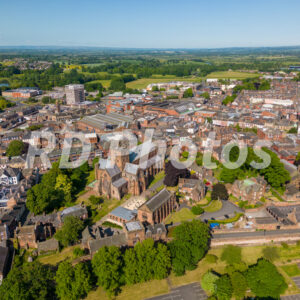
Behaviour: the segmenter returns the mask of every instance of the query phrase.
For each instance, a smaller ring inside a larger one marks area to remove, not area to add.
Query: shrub
[[[205,273],[201,280],[201,285],[204,291],[209,292],[211,294],[213,294],[215,290],[215,282],[218,280],[219,276],[213,272],[211,271],[207,271],[209,272]]]
[[[74,258],[77,258],[83,256],[85,253],[84,249],[77,247],[73,249],[73,254]]]
[[[204,209],[199,205],[195,205],[197,206],[193,206],[191,209],[192,213],[195,215],[201,215],[204,211]]]
[[[289,247],[289,245],[287,243],[283,242],[282,241],[281,245],[284,249],[288,249]]]

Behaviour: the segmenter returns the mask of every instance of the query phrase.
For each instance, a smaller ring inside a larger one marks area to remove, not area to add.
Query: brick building
[[[165,188],[155,195],[144,204],[138,209],[138,220],[144,223],[152,225],[162,223],[171,212],[177,207],[176,196],[175,192],[170,192]]]

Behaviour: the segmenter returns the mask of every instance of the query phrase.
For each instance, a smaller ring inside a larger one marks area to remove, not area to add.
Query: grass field
[[[219,200],[214,200],[216,201],[211,201],[211,203],[206,207],[204,207],[204,211],[207,212],[211,213],[214,212],[219,211],[222,207],[222,202]]]
[[[177,212],[173,213],[166,218],[165,222],[166,224],[175,223],[181,222],[194,219],[196,217],[188,208],[184,208]]]
[[[88,85],[92,83],[101,83],[104,88],[108,88],[110,85],[111,80],[93,80],[95,81],[91,81],[85,84]]]
[[[206,78],[226,79],[240,79],[251,78],[259,76],[259,74],[255,73],[244,72],[230,71],[221,71],[217,72],[214,72],[209,74]]]
[[[300,270],[297,264],[291,264],[289,265],[285,265],[281,267],[286,274],[291,277],[298,276],[300,275]]]
[[[68,260],[72,260],[74,259],[73,254],[73,249],[77,246],[73,246],[64,249],[60,252],[59,253],[55,253],[50,255],[42,256],[39,258],[38,259],[41,263],[46,264],[55,265],[60,262],[66,259]]]
[[[146,88],[149,84],[154,83],[168,82],[175,81],[197,82],[202,82],[202,78],[198,77],[178,77],[167,75],[168,76],[154,75],[150,78],[144,78],[133,81],[126,84],[127,87],[129,88],[138,89],[142,89]]]
[[[112,299],[119,300],[141,300],[146,298],[153,297],[158,295],[165,294],[169,292],[169,288],[166,280],[155,280],[145,283],[137,284],[130,286],[126,286],[122,288],[121,294]],[[105,300],[109,300],[108,296],[105,293],[102,288],[98,288],[97,290],[90,293],[86,299],[89,300],[99,300],[97,299]]]

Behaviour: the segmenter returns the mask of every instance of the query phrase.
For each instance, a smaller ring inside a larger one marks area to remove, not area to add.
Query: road
[[[221,239],[232,238],[232,239],[237,238],[253,237],[270,236],[287,235],[287,234],[291,235],[296,234],[300,234],[300,229],[292,229],[288,230],[280,230],[264,231],[244,232],[227,233],[219,234],[214,234],[213,233],[212,238],[217,238]]]

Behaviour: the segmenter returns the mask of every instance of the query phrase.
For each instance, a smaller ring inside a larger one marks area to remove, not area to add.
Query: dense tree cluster
[[[23,141],[19,140],[15,140],[11,141],[6,151],[6,155],[9,157],[20,156],[20,155],[25,153],[27,148],[26,144]]]
[[[42,264],[38,262],[32,263],[27,263],[21,266],[17,266],[12,268],[8,275],[5,279],[0,287],[0,294],[1,299],[6,300],[18,299],[31,300],[33,299],[40,300],[52,299],[55,294],[55,286],[54,279],[55,271],[51,267]]]
[[[275,153],[268,149],[264,147],[260,150],[260,155],[264,155],[268,154],[271,159],[269,166],[261,169],[256,169],[251,166],[252,162],[262,163],[262,159],[255,154],[252,148],[248,147],[248,154],[246,160],[244,164],[238,168],[234,169],[228,169],[225,167],[223,167],[220,175],[221,180],[226,183],[233,183],[237,179],[245,179],[248,173],[264,176],[265,179],[273,188],[278,189],[283,188],[286,183],[290,180],[290,176],[287,170],[285,169],[283,164]],[[230,152],[230,161],[233,162],[237,161],[239,154],[239,149],[237,146],[233,146]]]
[[[92,287],[92,282],[93,284],[91,273],[92,273],[87,264],[79,263],[73,267],[71,263],[65,261],[60,263],[57,270],[55,278],[56,286],[56,293],[60,299],[65,300],[72,300],[81,299],[85,298]]]
[[[3,97],[0,96],[0,112],[6,109],[7,108],[15,106],[16,104],[12,102],[7,100]]]
[[[210,236],[209,230],[207,225],[202,222],[198,220],[194,220],[191,222],[186,222],[182,224],[174,229],[173,234],[174,239],[168,244],[171,254],[172,262],[172,266],[173,270],[177,276],[184,274],[186,270],[192,270],[196,268],[198,262],[203,258],[206,253],[208,249]]]
[[[48,213],[61,207],[71,205],[75,194],[76,194],[85,187],[89,169],[87,162],[80,167],[75,169],[60,169],[58,163],[54,163],[48,173],[44,174],[40,183],[28,190],[26,205],[29,210],[35,214],[40,214],[44,212]]]
[[[94,272],[98,279],[98,285],[102,286],[109,294],[116,294],[124,283],[129,285],[137,283],[148,281],[152,279],[162,279],[168,276],[171,266],[170,254],[166,245],[159,243],[155,244],[152,239],[148,239],[141,243],[137,243],[134,248],[127,249],[123,254],[120,249],[114,246],[101,248],[94,256],[92,262]]]
[[[165,169],[165,173],[166,175],[164,180],[164,184],[167,186],[174,186],[178,185],[178,182],[179,178],[186,178],[190,177],[190,172],[186,169],[178,169],[174,166],[173,166],[172,162],[168,162],[166,165]]]
[[[204,274],[201,280],[202,288],[210,294],[216,297],[216,299],[229,300],[233,298],[236,299],[244,299],[247,290],[250,289],[252,293],[261,299],[278,299],[281,294],[286,290],[287,286],[283,277],[271,262],[262,258],[258,260],[256,264],[248,266],[241,260],[241,250],[239,247],[228,245],[230,246],[225,247],[220,258],[227,263],[224,274],[219,274],[211,270]]]
[[[161,243],[156,243],[151,239],[147,239],[141,243],[137,243],[134,248],[127,249],[124,253],[118,248],[114,246],[100,248],[93,258],[92,263],[94,272],[98,279],[98,285],[102,286],[111,296],[117,293],[122,285],[126,284],[130,285],[155,279],[162,279],[167,277],[171,269],[178,275],[184,274],[185,270],[194,269],[199,261],[205,254],[208,248],[209,236],[208,226],[200,221],[194,221],[189,223],[183,223],[174,230],[174,238],[172,242],[166,245]]]
[[[212,190],[211,197],[212,200],[228,200],[229,196],[229,195],[226,188],[224,184],[218,183],[214,185]]]

